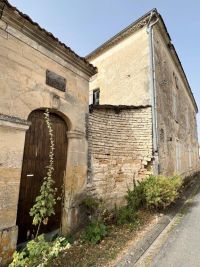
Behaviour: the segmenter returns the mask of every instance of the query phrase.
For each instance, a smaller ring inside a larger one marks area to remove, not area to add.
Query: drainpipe
[[[149,23],[148,21],[147,28],[147,33],[149,37],[149,41],[150,59],[150,92],[151,96],[152,114],[152,122],[153,142],[153,153],[154,161],[153,172],[156,176],[159,172],[159,168],[158,149],[158,140],[157,121],[157,105],[156,86],[155,67],[155,56],[153,38],[153,26],[158,22],[159,18],[157,16],[157,19],[151,23],[151,18],[152,20],[153,15],[156,15],[155,11],[153,11],[150,16]]]

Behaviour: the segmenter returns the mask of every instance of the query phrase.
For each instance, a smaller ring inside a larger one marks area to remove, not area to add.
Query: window
[[[93,90],[93,105],[99,105],[100,93],[100,89],[97,89]]]

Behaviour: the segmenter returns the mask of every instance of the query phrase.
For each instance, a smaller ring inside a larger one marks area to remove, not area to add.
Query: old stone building
[[[16,245],[18,233],[18,242],[22,242],[31,237],[34,232],[29,214],[30,207],[34,202],[35,197],[39,194],[42,178],[46,175],[45,168],[48,164],[48,136],[43,117],[44,109],[49,108],[55,136],[55,158],[56,186],[64,187],[64,207],[57,206],[55,220],[51,220],[49,231],[60,229],[64,233],[78,225],[79,219],[76,198],[85,189],[87,177],[87,142],[85,134],[85,119],[88,113],[88,101],[89,79],[97,70],[84,59],[75,54],[72,50],[42,28],[36,23],[13,7],[5,0],[0,0],[0,265],[4,264],[11,257]]]
[[[124,196],[135,180],[142,179],[151,173],[162,173],[168,175],[177,172],[185,176],[198,170],[198,147],[196,118],[197,106],[181,64],[161,16],[154,10],[148,13],[98,48],[85,59],[75,54],[72,50],[34,22],[27,16],[9,4],[7,0],[0,0],[0,265],[4,265],[10,258],[17,244],[31,238],[35,233],[29,212],[38,193],[48,165],[49,139],[44,119],[44,111],[49,108],[55,141],[55,183],[63,197],[63,202],[56,205],[56,216],[52,217],[43,232],[60,231],[64,234],[78,226],[81,220],[79,205],[82,197],[87,191],[91,194],[106,199],[111,205],[124,203]],[[89,113],[89,79],[91,104]]]
[[[88,55],[87,59],[98,68],[98,73],[91,78],[90,85],[90,104],[92,104],[89,119],[89,178],[88,189],[91,194],[105,198],[110,204],[123,203],[127,189],[133,187],[133,180],[144,178],[149,173],[170,175],[177,173],[186,176],[198,170],[198,145],[196,115],[198,109],[184,71],[161,15],[154,9],[136,21]]]

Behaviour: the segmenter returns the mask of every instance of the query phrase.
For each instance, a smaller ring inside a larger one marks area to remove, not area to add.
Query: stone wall
[[[174,173],[179,173],[186,176],[199,168],[198,136],[197,135],[196,108],[190,95],[187,83],[180,68],[180,63],[177,64],[174,58],[172,57],[173,53],[167,45],[165,40],[158,28],[154,28],[154,39],[156,82],[157,108],[157,122],[158,126],[157,130],[158,134],[159,166],[160,172],[164,174],[170,175]]]
[[[66,134],[68,139],[67,161],[66,170],[64,174],[65,198],[62,219],[62,233],[66,233],[77,226],[79,222],[78,213],[78,203],[77,198],[85,188],[87,175],[87,141],[85,135],[86,131],[85,124],[85,118],[88,113],[88,101],[89,79],[91,75],[95,73],[94,68],[63,45],[56,39],[43,30],[35,23],[33,23],[16,10],[0,0],[0,152],[0,235],[3,239],[6,232],[6,241],[1,244],[0,251],[0,265],[9,260],[17,241],[17,234],[16,219],[24,146],[26,131],[29,127],[28,117],[31,112],[35,110],[48,108],[63,118],[67,125],[68,131]],[[66,91],[60,91],[53,86],[49,86],[46,82],[46,75],[47,69],[66,79]],[[6,242],[12,245],[3,245]]]
[[[18,201],[19,191],[20,178],[21,174],[21,168],[23,155],[23,151],[25,136],[25,132],[29,126],[26,122],[22,120],[18,120],[17,122],[12,119],[9,121],[7,120],[11,117],[6,117],[0,114],[0,178],[0,266],[4,265],[11,257],[13,252],[15,249],[17,241],[17,235],[16,218]]]
[[[16,226],[14,226],[14,227],[2,230],[1,232],[0,230],[0,266],[7,266],[7,263],[9,259],[11,259],[12,256],[16,248],[16,238],[18,230]]]
[[[97,106],[92,109],[89,115],[88,131],[89,153],[89,165],[88,188],[89,193],[94,196],[101,197],[113,206],[115,204],[119,205],[123,204],[125,200],[124,197],[128,188],[133,188],[133,181],[139,180],[145,178],[147,174],[151,171],[152,151],[152,134],[151,111],[151,107],[136,108],[132,107],[102,106]]]

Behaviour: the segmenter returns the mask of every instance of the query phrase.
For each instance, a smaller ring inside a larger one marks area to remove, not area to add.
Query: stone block
[[[13,254],[16,248],[17,238],[18,229],[17,226],[13,226],[13,227],[1,230],[0,231],[0,266],[7,266],[7,264],[11,261],[12,257]]]

